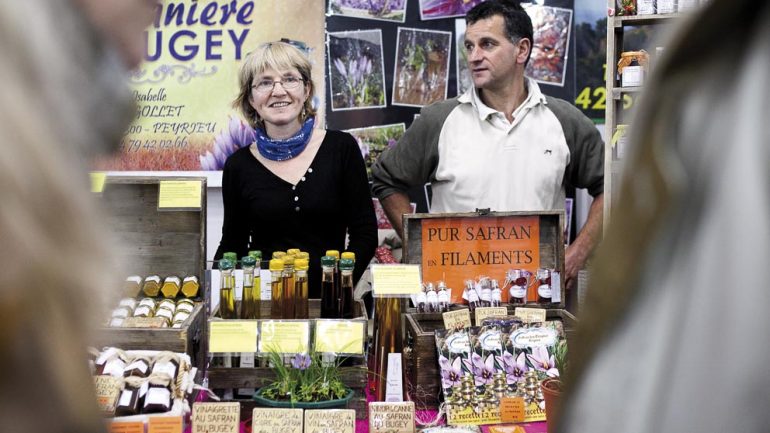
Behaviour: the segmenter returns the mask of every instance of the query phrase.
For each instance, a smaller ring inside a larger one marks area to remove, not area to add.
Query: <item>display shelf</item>
[[[654,25],[669,25],[691,14],[688,12],[676,12],[678,13],[643,15],[619,16],[609,16],[607,20],[607,40],[606,63],[607,67],[606,80],[606,91],[608,96],[606,100],[605,129],[607,139],[605,145],[604,229],[607,230],[611,216],[612,203],[618,197],[614,190],[614,184],[619,180],[622,165],[617,161],[613,160],[613,150],[609,138],[613,136],[616,130],[619,116],[623,106],[622,102],[624,94],[632,94],[637,95],[642,92],[643,87],[622,87],[617,80],[617,63],[623,48],[624,33],[629,28],[637,26]],[[607,5],[610,11],[615,11],[615,0],[608,0]]]

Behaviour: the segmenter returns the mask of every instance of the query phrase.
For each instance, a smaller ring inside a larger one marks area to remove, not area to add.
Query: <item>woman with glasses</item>
[[[328,249],[353,251],[356,255],[355,279],[359,278],[372,258],[377,242],[377,227],[364,162],[356,141],[352,136],[344,132],[321,129],[316,123],[316,113],[311,104],[315,88],[311,75],[311,65],[304,53],[289,43],[271,42],[260,46],[245,58],[240,70],[240,90],[234,104],[255,130],[255,142],[238,150],[227,159],[223,170],[222,189],[224,208],[224,218],[222,238],[215,259],[230,251],[244,257],[249,250],[259,249],[268,260],[273,252],[296,247],[310,254],[309,294],[312,299],[320,297],[320,259]],[[346,246],[346,233],[350,239]]]

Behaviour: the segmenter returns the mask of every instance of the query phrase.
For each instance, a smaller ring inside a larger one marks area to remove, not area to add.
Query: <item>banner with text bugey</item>
[[[228,154],[253,141],[253,132],[232,106],[238,92],[238,71],[244,57],[262,43],[286,38],[309,54],[316,91],[315,102],[322,111],[324,105],[324,3],[317,0],[165,0],[157,6],[154,22],[145,32],[145,61],[130,76],[132,92],[138,108],[133,121],[123,137],[121,151],[117,157],[96,162],[96,169],[118,171],[220,171]]]
[[[432,282],[443,280],[452,290],[451,298],[453,303],[461,302],[464,280],[475,279],[483,275],[498,280],[502,289],[506,273],[509,269],[527,269],[534,273],[540,262],[540,249],[539,218],[535,216],[508,216],[504,217],[463,217],[429,218],[422,220],[422,259],[423,281]]]

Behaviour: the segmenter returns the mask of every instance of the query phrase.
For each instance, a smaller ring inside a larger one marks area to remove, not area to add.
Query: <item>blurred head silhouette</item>
[[[105,429],[97,411],[84,348],[87,333],[110,280],[115,274],[97,208],[88,190],[87,161],[95,155],[115,150],[134,109],[126,81],[127,67],[135,66],[141,57],[141,30],[150,24],[156,2],[144,0],[26,0],[22,2],[0,2],[0,103],[0,254],[0,416],[8,432],[91,432]]]

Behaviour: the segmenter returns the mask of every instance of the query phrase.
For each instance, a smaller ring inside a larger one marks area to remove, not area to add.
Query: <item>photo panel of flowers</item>
[[[420,15],[422,20],[429,20],[463,16],[471,9],[475,6],[483,2],[485,0],[420,0]]]
[[[467,59],[467,53],[464,47],[464,43],[466,27],[465,19],[455,19],[455,45],[457,54],[456,57],[456,70],[457,94],[461,95],[473,86]]]
[[[330,0],[329,5],[328,14],[333,15],[374,20],[391,21],[404,23],[406,15],[406,4],[407,0]]]
[[[350,133],[357,141],[365,162],[368,177],[371,182],[371,167],[381,154],[386,149],[394,146],[403,135],[406,128],[404,123],[349,129],[345,131]]]
[[[394,69],[394,79],[392,99],[392,105],[413,106],[422,106],[447,99],[449,64],[451,50],[452,32],[426,30],[420,29],[399,27],[397,35],[397,45]]]
[[[568,9],[530,4],[522,4],[533,22],[533,34],[534,40],[531,57],[526,69],[527,76],[541,83],[564,86],[571,29],[572,10]]]
[[[385,83],[382,44],[382,33],[381,29],[329,33],[328,44],[329,73],[332,111],[336,111],[385,107]]]

